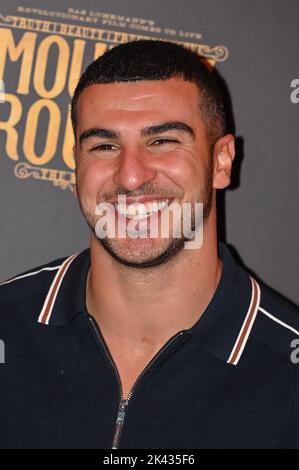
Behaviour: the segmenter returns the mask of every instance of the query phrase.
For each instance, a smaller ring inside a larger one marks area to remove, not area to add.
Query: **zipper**
[[[112,442],[112,449],[118,449],[118,447],[120,439],[125,416],[128,403],[128,400],[124,399],[121,399],[119,405],[117,417],[114,430]]]
[[[98,325],[93,317],[89,315],[89,319],[97,338],[100,342],[115,373],[118,385],[119,397],[120,397],[118,411],[114,429],[113,437],[112,442],[112,449],[118,449],[121,436],[126,413],[129,402],[138,384],[142,378],[149,369],[156,361],[167,348],[179,337],[183,334],[189,330],[183,330],[179,332],[168,340],[147,365],[138,377],[134,384],[129,392],[127,399],[123,399],[123,390],[121,381],[119,373],[117,368],[111,355],[108,347]]]

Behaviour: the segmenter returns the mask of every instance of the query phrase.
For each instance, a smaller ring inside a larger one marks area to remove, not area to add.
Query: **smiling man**
[[[291,344],[299,335],[299,317],[296,309],[256,280],[234,260],[227,246],[217,240],[216,191],[228,187],[234,158],[234,136],[226,131],[224,105],[220,81],[195,54],[182,46],[164,41],[141,40],[121,45],[107,52],[88,67],[78,83],[72,102],[72,119],[75,137],[76,191],[81,210],[91,230],[91,247],[82,252],[31,270],[5,282],[0,289],[0,325],[6,348],[6,363],[1,367],[0,442],[3,447],[192,449],[197,448],[298,448],[298,369],[291,359]],[[196,247],[187,245],[198,233],[202,234]],[[189,231],[178,230],[189,217]],[[168,231],[165,237],[161,230],[166,223]]]

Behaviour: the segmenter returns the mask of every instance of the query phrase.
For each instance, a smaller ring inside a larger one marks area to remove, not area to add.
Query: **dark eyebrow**
[[[109,129],[99,128],[92,128],[86,130],[80,135],[79,140],[80,145],[83,141],[83,140],[87,139],[91,137],[96,137],[115,138],[120,137],[120,134],[114,131]]]
[[[187,133],[194,139],[195,139],[195,135],[194,131],[190,126],[183,122],[179,121],[169,121],[163,123],[143,128],[141,131],[141,135],[143,136],[147,136],[154,135],[160,133],[166,132],[171,130],[175,130],[182,131]]]
[[[162,123],[156,125],[148,126],[141,129],[141,136],[149,136],[165,132],[172,130],[176,130],[185,132],[189,134],[195,140],[195,135],[194,131],[190,126],[183,122],[179,121],[169,121]],[[119,133],[111,129],[99,128],[93,128],[85,130],[80,136],[79,139],[80,144],[86,139],[93,137],[116,138],[120,138],[121,136]]]

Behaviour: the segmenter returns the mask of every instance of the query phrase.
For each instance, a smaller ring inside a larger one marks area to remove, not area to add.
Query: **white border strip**
[[[41,311],[37,322],[48,325],[50,320],[53,309],[62,281],[64,278],[72,261],[77,257],[79,253],[72,255],[65,260],[60,267],[53,280],[45,300]],[[55,287],[56,282],[64,269],[64,272],[59,281],[58,285]],[[49,307],[49,311],[46,318],[43,320],[45,313]],[[55,289],[54,295],[51,301],[50,306],[49,303],[50,299],[53,293],[54,289]]]
[[[38,274],[43,271],[50,271],[59,269],[61,265],[58,266],[41,268],[40,270],[35,271],[15,277],[9,280],[2,282],[0,285],[3,285],[8,284],[17,280],[32,276]]]
[[[299,336],[299,331],[298,331],[289,325],[283,322],[276,317],[271,314],[267,311],[261,307],[259,307],[259,310],[264,314],[275,322],[279,324],[293,332],[297,335]]]
[[[234,346],[231,354],[227,362],[233,365],[237,365],[243,352],[246,345],[253,326],[254,322],[256,318],[259,307],[261,294],[260,287],[256,280],[250,276],[251,281],[252,285],[252,294],[249,308],[246,317],[244,321],[237,339]],[[252,308],[255,298],[257,299],[256,306],[253,313]],[[248,319],[251,315],[251,321],[247,327],[246,332],[245,331],[246,326]],[[240,341],[244,333],[244,331],[245,335],[240,346]],[[239,348],[238,355],[234,358],[237,349]],[[256,297],[254,294],[256,288]]]

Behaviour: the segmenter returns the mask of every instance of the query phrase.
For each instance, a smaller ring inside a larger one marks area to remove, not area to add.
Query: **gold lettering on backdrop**
[[[21,65],[18,84],[17,93],[22,94],[28,94],[32,67],[35,44],[37,34],[33,33],[25,33],[17,45],[16,44],[11,30],[9,29],[0,28],[0,79],[4,79],[4,73],[7,56],[7,54],[12,62],[17,62],[22,55]]]
[[[5,131],[6,135],[6,142],[5,149],[7,154],[10,159],[15,160],[19,160],[19,156],[17,150],[18,139],[18,135],[17,131],[15,127],[20,120],[22,113],[22,106],[21,102],[17,96],[5,92],[5,103],[8,103],[10,106],[9,118],[5,121],[0,121],[0,130]]]
[[[151,36],[114,31],[97,28],[80,26],[49,21],[37,20],[29,18],[23,18],[9,15],[5,19],[5,23],[1,22],[3,18],[0,14],[0,21],[0,25],[4,26],[4,24],[17,29],[24,29],[34,31],[51,33],[97,41],[102,41],[106,43],[112,43],[115,45],[138,39],[164,39]],[[226,47],[222,45],[211,47],[207,45],[194,43],[187,41],[173,41],[185,45],[204,57],[216,61],[223,61],[227,59],[228,55],[228,51]]]
[[[83,59],[86,46],[86,41],[82,40],[74,39],[73,50],[71,61],[68,83],[68,91],[70,96],[72,96],[73,92],[80,77],[80,72],[83,66]]]
[[[53,98],[59,96],[62,92],[66,83],[70,52],[68,44],[65,39],[55,35],[50,35],[42,41],[38,49],[34,76],[33,81],[36,92],[41,96],[45,98]],[[54,45],[56,45],[58,49],[58,59],[56,65],[56,69],[55,80],[50,90],[45,89],[45,80],[50,48]]]
[[[24,135],[24,153],[28,161],[36,165],[44,165],[50,162],[54,156],[57,146],[60,124],[60,111],[58,105],[53,101],[44,99],[40,99],[33,104],[29,110],[26,123]],[[47,135],[43,153],[41,156],[36,155],[35,150],[36,135],[37,131],[39,117],[41,112],[44,108],[48,110],[49,119],[47,129]]]
[[[74,170],[75,168],[75,163],[73,149],[74,143],[73,138],[73,134],[72,125],[70,117],[70,110],[71,112],[70,105],[68,107],[68,116],[66,122],[66,126],[63,143],[62,152],[63,161],[64,161],[67,167]]]
[[[106,44],[104,43],[96,43],[95,45],[94,56],[94,60],[100,56],[104,54],[104,52],[108,49]]]
[[[62,189],[72,189],[75,184],[75,176],[74,172],[44,168],[31,166],[30,164],[21,162],[23,163],[18,163],[15,167],[15,175],[21,179],[25,179],[31,177],[35,179],[46,180],[51,182]]]
[[[228,58],[228,50],[224,45],[210,46],[189,41],[202,38],[199,33],[179,32],[180,40],[174,39],[175,30],[168,30],[173,32],[171,39],[124,31],[115,31],[99,27],[76,24],[11,15],[4,16],[0,14],[0,80],[17,79],[16,94],[11,93],[9,82],[5,95],[5,103],[0,105],[8,108],[5,117],[0,119],[0,129],[6,133],[5,149],[7,156],[14,161],[21,160],[18,151],[22,150],[27,163],[18,163],[15,168],[15,175],[21,178],[31,177],[52,182],[56,186],[63,188],[71,188],[75,181],[74,171],[75,165],[73,153],[73,137],[70,116],[70,105],[66,106],[65,101],[70,99],[82,72],[85,59],[94,60],[108,50],[121,43],[139,39],[152,39],[169,40],[186,46],[201,55],[210,67]],[[35,150],[38,131],[40,125],[46,127],[45,141],[40,156]],[[54,160],[57,153],[69,171],[42,168]],[[130,21],[141,25],[151,21],[127,17],[126,21]],[[21,95],[29,95],[34,102],[21,102]],[[23,141],[19,142],[20,125],[25,129],[22,133]],[[154,28],[153,22],[151,32],[158,33],[162,28]],[[14,37],[13,30],[19,30],[18,36]],[[24,11],[21,6],[17,11]],[[102,18],[105,26],[104,12]],[[43,122],[47,114],[46,124]],[[167,35],[167,28],[163,30]],[[60,152],[58,145],[62,145]]]

